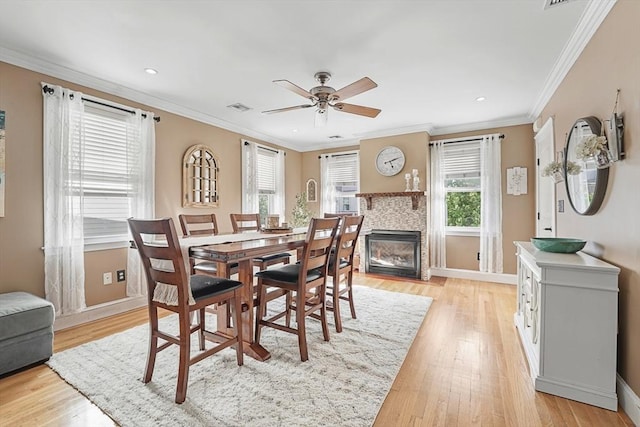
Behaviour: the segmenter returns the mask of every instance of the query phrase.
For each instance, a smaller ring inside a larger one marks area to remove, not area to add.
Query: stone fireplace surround
[[[360,198],[360,212],[365,218],[359,239],[360,271],[365,271],[365,235],[374,229],[379,230],[404,230],[421,232],[421,280],[426,281],[430,280],[429,273],[427,228],[428,220],[427,214],[428,210],[426,192],[399,192],[395,193],[361,193],[356,195]]]

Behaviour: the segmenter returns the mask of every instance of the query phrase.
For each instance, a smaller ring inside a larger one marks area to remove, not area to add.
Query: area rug
[[[432,298],[378,290],[357,285],[354,290],[358,319],[343,316],[343,333],[335,333],[331,316],[329,343],[323,340],[319,321],[307,320],[308,362],[300,362],[297,336],[268,328],[263,328],[261,344],[273,354],[270,360],[262,363],[246,356],[244,366],[237,367],[233,348],[227,349],[192,366],[190,370],[186,402],[180,405],[174,403],[178,358],[176,345],[158,354],[152,381],[145,385],[141,380],[145,366],[149,326],[144,325],[55,354],[48,363],[63,379],[92,401],[121,426],[371,426],[384,400],[431,303]],[[167,330],[177,331],[177,317],[173,315],[160,319]],[[346,304],[344,314],[349,313]]]

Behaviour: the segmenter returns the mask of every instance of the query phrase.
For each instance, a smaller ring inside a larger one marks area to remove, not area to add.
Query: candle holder
[[[405,191],[407,192],[411,191],[411,175],[408,173],[406,173],[405,176],[406,183],[406,187]]]
[[[420,179],[418,176],[418,171],[417,169],[413,169],[412,171],[413,177],[413,191],[419,191],[419,187]]]

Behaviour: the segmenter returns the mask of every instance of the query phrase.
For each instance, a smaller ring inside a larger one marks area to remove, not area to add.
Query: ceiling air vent
[[[241,112],[245,112],[251,109],[251,108],[247,106],[240,103],[236,103],[232,104],[227,106],[227,107],[238,111]]]
[[[339,135],[331,135],[333,136],[328,136],[329,139],[342,139],[343,137]]]
[[[574,0],[544,0],[544,10],[557,6],[573,1]]]

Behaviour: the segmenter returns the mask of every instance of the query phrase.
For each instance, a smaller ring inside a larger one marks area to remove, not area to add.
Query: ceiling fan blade
[[[379,109],[352,104],[342,103],[338,103],[332,106],[333,108],[339,111],[360,115],[372,118],[374,118],[382,111]]]
[[[273,82],[284,88],[289,90],[302,96],[309,99],[313,99],[313,97],[309,92],[294,84],[287,80],[274,80]]]
[[[335,100],[344,100],[351,97],[374,88],[377,87],[377,84],[367,77],[363,77],[363,78],[351,84],[346,86],[331,94],[331,98]]]
[[[308,105],[304,104],[306,105],[301,105],[283,108],[270,110],[262,111],[263,114],[268,114],[277,113],[295,110],[298,109],[303,109],[307,108],[314,107],[314,105]]]
[[[328,109],[320,109],[320,108],[316,110],[315,117],[315,127],[322,127],[326,126],[328,117]]]

